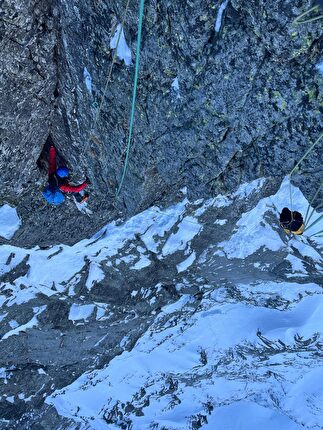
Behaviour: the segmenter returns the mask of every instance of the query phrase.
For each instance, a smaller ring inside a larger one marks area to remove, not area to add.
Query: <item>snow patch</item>
[[[103,320],[107,309],[108,307],[108,305],[104,303],[95,303],[97,307],[96,318],[96,320]]]
[[[74,304],[73,304],[70,309],[68,319],[74,322],[74,321],[83,320],[87,320],[92,314],[94,310],[95,306],[91,304],[84,305]]]
[[[289,254],[286,258],[285,260],[286,260],[290,263],[292,272],[307,274],[307,272],[304,267],[302,260],[297,257],[293,255]]]
[[[7,369],[3,367],[1,367],[0,370],[0,378],[2,379],[6,379],[7,377]]]
[[[265,178],[260,178],[248,183],[244,183],[240,185],[237,191],[232,194],[232,197],[238,197],[239,199],[243,199],[247,197],[251,194],[256,191],[259,191],[263,186],[265,182]]]
[[[289,204],[290,200],[290,190],[292,194],[293,209],[303,213],[307,208],[309,204],[299,189],[290,184],[289,178],[287,176],[282,183],[280,188],[275,195],[260,200],[254,208],[243,214],[237,223],[237,230],[232,236],[230,240],[222,242],[218,244],[218,249],[215,254],[221,256],[225,256],[230,259],[235,258],[243,259],[251,255],[259,250],[263,247],[272,251],[277,251],[285,245],[278,233],[280,228],[278,222],[279,214],[283,208]],[[238,197],[243,193],[249,194],[253,190],[257,189],[262,184],[261,180],[257,180],[250,184],[250,187],[242,187],[235,193]],[[310,235],[322,229],[323,221],[306,231],[306,235]],[[318,213],[314,210],[313,221],[320,217]],[[273,227],[272,220],[276,218],[277,232]],[[271,214],[271,218],[267,218],[267,214]],[[315,240],[319,243],[319,237]],[[304,251],[307,248],[303,247]]]
[[[156,214],[152,217],[153,221],[150,226],[145,233],[141,235],[141,239],[144,243],[147,249],[152,252],[157,253],[161,240],[165,235],[167,231],[171,230],[178,220],[181,215],[185,212],[185,206],[189,201],[185,198],[182,202],[176,205],[170,207],[160,212],[158,208],[154,208]]]
[[[217,407],[208,419],[208,423],[203,426],[203,430],[227,429],[252,430],[272,430],[276,429],[291,430],[301,430],[301,426],[298,425],[292,420],[285,415],[273,409],[264,407],[256,403],[248,401],[242,400],[235,403],[232,403],[228,405]]]
[[[226,224],[227,223],[227,219],[218,219],[213,223],[216,224],[221,225],[221,226]]]
[[[226,196],[224,196],[219,194],[215,197],[212,205],[215,207],[219,208],[228,206],[233,202]]]
[[[165,256],[174,253],[179,250],[185,250],[189,244],[190,241],[198,234],[199,234],[203,227],[198,221],[197,219],[191,216],[186,216],[178,225],[178,229],[176,233],[172,233],[166,242],[162,250],[162,255]]]
[[[321,61],[320,62],[316,64],[316,69],[318,70],[319,74],[323,75],[323,60]]]
[[[292,247],[297,249],[303,257],[309,257],[313,259],[315,261],[319,262],[321,261],[321,257],[319,253],[311,246],[307,243],[302,241],[295,240],[292,244]],[[306,241],[305,237],[304,238]]]
[[[86,283],[86,288],[90,291],[94,284],[101,281],[105,278],[105,275],[99,264],[95,262],[91,262],[89,269],[89,273],[88,276]]]
[[[12,320],[8,322],[8,323],[12,329],[14,329],[18,327],[19,325],[17,321],[16,320]]]
[[[87,68],[85,67],[84,66],[83,75],[86,87],[89,93],[92,95],[92,78]]]
[[[130,352],[125,351],[110,361],[106,368],[85,373],[70,385],[46,398],[45,402],[55,406],[58,413],[66,417],[86,423],[90,421],[93,428],[109,429],[103,422],[103,413],[117,403],[131,402],[144,390],[144,396],[150,396],[141,416],[131,414],[132,428],[136,430],[148,428],[152,421],[164,426],[167,421],[167,428],[186,428],[187,416],[201,412],[208,399],[214,404],[232,405],[231,410],[216,408],[208,419],[209,429],[223,428],[232,422],[243,427],[238,428],[257,430],[259,425],[271,430],[281,424],[283,429],[298,430],[302,428],[293,422],[295,415],[305,415],[305,424],[318,425],[320,417],[309,413],[311,398],[317,394],[322,375],[317,373],[304,378],[295,389],[296,397],[290,388],[304,376],[304,367],[295,365],[292,372],[287,373],[284,362],[275,365],[275,377],[270,376],[263,367],[266,356],[260,359],[255,356],[253,363],[242,360],[242,375],[236,367],[242,359],[233,351],[236,346],[256,348],[259,341],[258,331],[271,342],[281,339],[283,345],[294,341],[297,334],[305,339],[322,329],[322,317],[323,298],[318,295],[306,297],[293,308],[285,312],[238,302],[234,303],[217,303],[204,299],[192,315],[186,314],[191,298],[183,297],[177,302],[165,307],[147,331],[137,342]],[[165,390],[165,382],[169,376],[180,382],[176,394],[181,400],[169,408],[170,397],[158,396],[158,390]],[[291,390],[290,404],[287,397],[285,404],[277,412],[270,398],[284,397],[286,390]],[[302,412],[297,411],[297,392],[305,392],[301,400]],[[199,359],[201,350],[206,352],[207,362],[201,366]],[[250,400],[241,403],[248,396],[262,402],[263,407]],[[197,383],[193,383],[192,374],[202,375]],[[229,361],[225,365],[220,364],[224,357]],[[214,372],[214,363],[218,363],[217,372]],[[230,378],[230,372],[240,377]],[[238,421],[239,414],[245,419]],[[171,312],[175,315],[176,320],[172,319]],[[302,360],[296,354],[295,359]],[[127,341],[124,337],[122,345]]]
[[[130,269],[135,270],[140,270],[144,268],[149,266],[151,264],[151,260],[145,255],[141,254],[140,258],[139,259]]]
[[[173,90],[176,95],[176,98],[179,99],[181,98],[180,94],[180,91],[179,80],[177,76],[172,82],[171,86]]]
[[[314,369],[303,375],[291,386],[283,401],[283,406],[288,412],[295,416],[300,423],[306,423],[306,428],[317,428],[317,422],[322,418],[323,398],[322,382],[323,380],[323,367],[316,369]],[[305,407],[307,402],[309,407]]]
[[[10,336],[19,335],[19,333],[24,332],[28,329],[32,328],[37,326],[38,324],[37,316],[43,312],[46,308],[47,306],[45,305],[38,308],[36,308],[36,311],[34,317],[28,322],[27,323],[17,327],[10,331],[5,334],[0,340],[4,340],[10,337]]]
[[[233,235],[229,241],[225,241],[218,244],[219,250],[215,252],[216,255],[225,256],[230,259],[235,258],[243,259],[253,254],[262,247],[264,247],[273,251],[277,251],[284,245],[278,233],[273,230],[268,223],[264,221],[263,215],[266,209],[262,200],[256,207],[256,208],[244,214],[237,223],[238,231]]]
[[[0,322],[4,320],[4,318],[9,314],[7,313],[0,315]]]
[[[195,251],[193,251],[188,258],[184,260],[184,261],[180,263],[176,266],[178,273],[180,273],[186,270],[192,265],[196,258],[196,254]]]
[[[228,1],[230,0],[225,0],[220,6],[218,12],[215,24],[215,31],[218,32],[220,31],[222,23],[222,17],[225,10],[228,4]]]
[[[124,34],[124,31],[121,24],[118,24],[115,33],[110,42],[110,49],[114,49],[118,46],[117,51],[117,55],[120,59],[124,61],[127,66],[131,65],[132,54],[131,56],[131,51],[126,42]],[[119,44],[118,43],[118,39],[119,39]],[[120,40],[119,38],[119,34],[120,36]]]
[[[5,204],[0,207],[0,236],[6,239],[10,240],[14,235],[21,225],[21,221],[17,213],[17,209]]]

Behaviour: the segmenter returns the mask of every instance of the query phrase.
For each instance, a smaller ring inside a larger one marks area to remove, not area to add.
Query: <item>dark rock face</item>
[[[94,0],[76,3],[70,0],[54,0],[45,2],[4,0],[0,8],[2,66],[0,81],[2,99],[0,108],[1,122],[0,200],[15,204],[23,220],[23,225],[12,242],[21,245],[72,243],[96,231],[110,219],[121,213],[128,216],[154,203],[171,201],[177,191],[185,185],[193,197],[228,191],[244,181],[263,176],[283,176],[288,173],[319,134],[320,124],[319,74],[314,67],[319,60],[320,22],[294,27],[291,22],[310,5],[308,1],[230,1],[224,12],[220,32],[215,32],[215,23],[220,3],[212,1],[150,2],[145,5],[140,70],[135,122],[128,172],[119,197],[114,196],[121,177],[128,130],[134,68],[134,60],[128,69],[120,59],[115,64],[99,118],[95,120],[113,54],[108,45],[117,25],[122,20],[127,1],[107,1]],[[90,218],[77,210],[72,200],[57,208],[48,207],[40,193],[46,182],[43,147],[50,140],[54,142],[62,158],[66,159],[76,183],[87,175],[91,180],[89,208],[94,212]],[[317,148],[302,165],[303,176],[296,178],[307,196],[313,195],[319,181]],[[137,35],[138,5],[131,4],[125,22],[125,36],[134,57]],[[90,73],[93,84],[91,93],[85,86],[84,68]],[[178,94],[171,86],[177,76],[179,84]]]

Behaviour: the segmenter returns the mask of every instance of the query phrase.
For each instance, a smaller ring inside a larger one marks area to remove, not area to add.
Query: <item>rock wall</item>
[[[319,134],[321,125],[319,84],[322,80],[315,66],[320,60],[320,22],[298,26],[291,24],[296,16],[310,6],[310,2],[286,0],[229,1],[220,21],[218,14],[225,2],[205,0],[146,2],[143,27],[141,60],[135,122],[128,172],[120,196],[116,199],[115,192],[121,177],[129,123],[137,32],[138,4],[131,2],[125,22],[125,37],[134,57],[129,67],[118,59],[105,95],[104,104],[97,123],[95,118],[113,56],[109,43],[117,25],[123,18],[126,1],[90,1],[55,0],[44,2],[33,0],[4,0],[0,8],[2,67],[0,75],[1,104],[0,109],[1,122],[0,201],[15,204],[23,220],[23,225],[12,241],[21,245],[72,243],[96,231],[110,219],[121,215],[128,216],[153,204],[170,202],[181,187],[187,186],[192,197],[212,195],[231,190],[244,181],[263,176],[281,177],[287,174]],[[88,176],[91,180],[89,208],[94,212],[91,217],[79,212],[71,199],[57,209],[47,206],[40,193],[46,181],[43,147],[50,139],[54,142],[61,156],[66,159],[76,182]],[[318,148],[302,164],[302,175],[294,179],[307,196],[313,195],[319,183]],[[93,87],[87,89],[84,74],[89,71]]]

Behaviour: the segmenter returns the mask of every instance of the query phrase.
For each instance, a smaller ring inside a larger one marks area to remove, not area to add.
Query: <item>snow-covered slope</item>
[[[320,238],[311,235],[323,228],[317,223],[301,237],[288,238],[280,228],[277,218],[282,208],[290,205],[290,185],[286,178],[276,193],[268,180],[259,180],[243,185],[231,196],[218,196],[212,199],[189,202],[183,189],[178,203],[166,209],[151,208],[123,223],[119,220],[108,225],[94,236],[71,247],[62,245],[48,249],[23,249],[7,246],[0,247],[1,294],[0,335],[3,352],[0,376],[6,382],[1,389],[2,410],[10,409],[2,421],[4,428],[33,428],[31,424],[42,422],[43,428],[112,430],[235,429],[320,429],[323,413],[323,399],[320,384],[323,374],[321,367],[322,343],[321,337],[323,300],[320,284],[321,269]],[[305,214],[308,204],[301,192],[292,186],[292,208]],[[311,222],[319,217],[315,212]],[[22,356],[12,356],[14,350]]]

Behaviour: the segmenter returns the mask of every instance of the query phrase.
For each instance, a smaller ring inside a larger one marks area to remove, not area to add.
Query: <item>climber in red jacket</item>
[[[48,181],[49,184],[46,188],[43,194],[46,199],[49,203],[58,204],[62,203],[65,200],[61,192],[68,193],[78,193],[84,189],[88,186],[88,180],[85,180],[82,184],[78,185],[71,185],[68,180],[69,170],[66,166],[62,166],[57,168],[56,163],[56,150],[53,144],[50,148],[49,153]],[[78,199],[82,202],[86,201],[89,195],[85,195]]]

